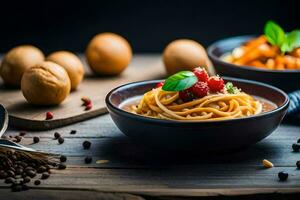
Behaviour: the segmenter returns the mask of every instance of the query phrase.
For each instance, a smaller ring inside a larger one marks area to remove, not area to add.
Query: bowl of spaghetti
[[[163,81],[161,80],[155,80],[136,82],[120,86],[109,92],[106,97],[106,101],[107,107],[112,119],[120,130],[126,135],[138,143],[165,149],[178,150],[191,150],[200,149],[206,151],[218,151],[243,148],[258,142],[273,132],[278,126],[282,120],[288,107],[289,100],[286,94],[281,90],[272,86],[258,82],[226,77],[222,78],[218,76],[210,77],[203,76],[202,70],[197,69],[192,72],[180,72]]]
[[[263,35],[250,35],[233,37],[220,40],[210,45],[207,50],[209,58],[210,58],[217,72],[222,75],[259,81],[273,85],[289,92],[300,89],[300,82],[298,81],[300,78],[300,31],[296,30],[286,33],[283,30],[279,25],[271,21],[268,21],[265,26]],[[275,32],[279,34],[274,34]]]

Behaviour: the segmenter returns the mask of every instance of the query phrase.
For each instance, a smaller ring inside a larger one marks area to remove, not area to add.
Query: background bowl
[[[235,48],[241,45],[252,38],[257,37],[253,35],[249,36],[243,36],[233,37],[226,39],[220,40],[214,43],[208,47],[207,52],[208,50],[208,55],[212,62],[218,74],[224,76],[228,76],[258,81],[267,83],[273,85],[282,89],[283,90],[288,92],[298,90],[300,89],[300,70],[272,70],[257,68],[249,66],[238,66],[234,64],[229,63],[222,60],[219,58],[226,53],[231,52]]]
[[[225,81],[230,81],[247,93],[264,98],[276,104],[279,107],[274,110],[257,115],[243,118],[219,121],[201,122],[188,122],[154,119],[133,114],[125,111],[119,108],[120,104],[129,98],[141,95],[155,87],[160,80],[137,82],[124,85],[113,89],[106,97],[106,102],[108,110],[114,122],[121,131],[136,142],[165,149],[180,150],[189,150],[200,149],[206,151],[215,151],[237,149],[248,146],[257,142],[269,135],[277,128],[284,116],[288,107],[289,100],[286,94],[282,91],[269,85],[256,82],[230,78],[224,78]]]

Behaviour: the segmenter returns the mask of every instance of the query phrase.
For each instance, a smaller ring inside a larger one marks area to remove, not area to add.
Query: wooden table
[[[10,192],[6,185],[2,184],[0,190],[0,197],[9,197],[14,200],[24,197],[42,199],[94,199],[109,198],[118,199],[122,198],[129,199],[151,198],[190,197],[201,197],[214,196],[214,199],[224,198],[228,195],[244,195],[248,198],[259,195],[268,196],[281,196],[285,194],[297,198],[295,193],[300,192],[300,170],[296,169],[295,164],[300,158],[300,153],[292,152],[291,146],[300,136],[300,127],[295,125],[283,124],[271,136],[250,148],[239,152],[205,158],[197,152],[193,154],[175,154],[164,152],[154,152],[139,145],[131,143],[129,139],[121,134],[107,114],[96,118],[69,126],[50,131],[28,133],[22,143],[39,150],[68,155],[68,169],[55,171],[48,180],[28,191],[19,193]],[[277,173],[283,170],[289,172],[290,176],[287,182],[278,182]],[[60,132],[65,138],[65,143],[60,145],[52,138],[55,131]],[[262,168],[262,159],[267,159],[273,162],[276,167],[269,169]],[[83,150],[82,143],[85,139],[92,142],[91,150]],[[84,158],[87,154],[93,156],[93,164],[84,164]],[[30,144],[33,136],[39,136],[42,141],[37,144]],[[18,130],[8,130],[6,134],[18,134]],[[73,129],[77,130],[77,134],[73,135],[69,133]],[[96,160],[102,160],[103,164],[97,164]]]
[[[238,152],[220,155],[211,155],[205,158],[201,152],[187,153],[158,152],[133,143],[119,131],[110,118],[108,114],[86,121],[49,131],[37,132],[28,132],[22,143],[38,150],[68,155],[68,169],[53,171],[52,175],[39,186],[29,185],[34,189],[24,192],[14,193],[9,190],[7,185],[0,182],[0,199],[73,199],[168,199],[176,197],[178,199],[188,198],[217,199],[240,199],[242,195],[245,199],[261,198],[270,199],[284,197],[289,194],[289,198],[299,199],[300,187],[300,170],[296,169],[295,162],[300,159],[300,153],[293,153],[291,147],[300,137],[300,120],[296,119],[293,124],[282,124],[271,136],[248,149]],[[278,181],[277,173],[283,170],[289,172],[289,179],[285,182]],[[59,145],[57,140],[53,140],[53,135],[56,131],[62,134],[65,139],[65,143]],[[262,159],[267,159],[273,162],[276,167],[269,169],[263,169],[262,164]],[[86,140],[92,141],[92,146],[90,150],[83,150],[82,143]],[[93,164],[85,164],[84,159],[86,155],[93,156]],[[9,129],[6,135],[17,135],[20,130]],[[32,136],[39,136],[42,140],[36,144],[32,144]],[[71,135],[70,130],[77,130],[77,134]]]

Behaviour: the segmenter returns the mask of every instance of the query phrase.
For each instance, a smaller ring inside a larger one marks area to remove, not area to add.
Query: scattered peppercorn
[[[31,181],[30,177],[26,176],[24,177],[22,182],[25,183],[29,183]]]
[[[17,167],[15,170],[16,175],[21,175],[23,173],[23,169],[21,167]]]
[[[26,134],[26,132],[20,132],[19,135],[21,136],[25,136]]]
[[[36,157],[31,157],[30,154],[19,151],[12,150],[8,149],[4,149],[6,150],[1,151],[0,162],[0,179],[4,179],[5,184],[10,184],[11,191],[18,191],[27,190],[30,188],[26,184],[30,182],[32,178],[36,177],[37,173],[42,173],[41,178],[46,180],[50,175],[50,171],[51,167],[58,168],[59,161],[57,158],[49,159],[49,161],[47,157],[41,156],[41,158],[36,159]],[[66,167],[60,167],[61,170]]]
[[[9,184],[14,182],[15,180],[15,179],[11,177],[7,177],[4,182],[4,183]]]
[[[33,136],[33,141],[34,143],[38,143],[40,140],[40,138],[36,136],[34,138]]]
[[[64,138],[63,137],[59,137],[58,140],[59,145],[60,144],[64,143]]]
[[[42,173],[46,171],[47,170],[45,166],[40,166],[37,170],[38,173]]]
[[[85,163],[88,164],[90,164],[92,161],[92,157],[88,156],[85,158]]]
[[[0,173],[0,179],[4,179],[7,178],[8,174],[3,170],[1,170]]]
[[[63,155],[60,156],[60,161],[62,162],[66,162],[67,161],[67,157]]]
[[[294,143],[292,146],[293,151],[295,152],[299,152],[300,148],[300,144]]]
[[[35,180],[34,183],[36,185],[40,185],[41,183],[41,181],[39,180]]]
[[[71,129],[70,134],[76,134],[77,131],[76,130],[72,130]]]
[[[91,142],[89,141],[84,141],[83,144],[82,144],[84,149],[89,149],[91,146]]]
[[[15,174],[13,170],[8,170],[7,172],[8,176],[13,177],[15,177]]]
[[[88,106],[86,105],[91,104],[91,99],[88,97],[85,96],[80,99],[83,101],[83,106]]]
[[[36,176],[36,172],[33,170],[29,170],[26,172],[27,176],[28,176],[32,178],[34,178]]]
[[[50,174],[46,172],[44,172],[41,177],[41,179],[48,179],[50,175]]]
[[[296,165],[299,170],[300,168],[300,160],[296,162]]]
[[[288,173],[283,171],[282,171],[278,173],[278,178],[279,176],[280,181],[286,181],[288,178]]]
[[[60,133],[56,132],[54,134],[54,138],[57,139],[60,137],[61,137]]]
[[[17,135],[16,137],[15,135],[16,142],[18,143],[22,140],[22,136]]]
[[[92,103],[90,103],[86,105],[85,108],[86,111],[92,109]]]
[[[46,120],[48,120],[53,119],[53,115],[54,116],[52,112],[47,112],[46,115]]]
[[[58,166],[58,169],[66,169],[66,165],[62,163],[61,162]]]

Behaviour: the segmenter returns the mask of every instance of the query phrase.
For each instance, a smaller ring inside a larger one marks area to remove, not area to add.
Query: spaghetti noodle
[[[138,105],[131,105],[131,112],[140,115],[153,118],[188,121],[204,121],[223,120],[236,118],[249,116],[261,113],[262,111],[262,104],[251,96],[245,93],[240,91],[235,94],[231,94],[226,92],[222,93],[208,94],[207,96],[187,102],[182,101],[179,96],[179,92],[165,91],[160,87],[158,87],[144,94]]]

